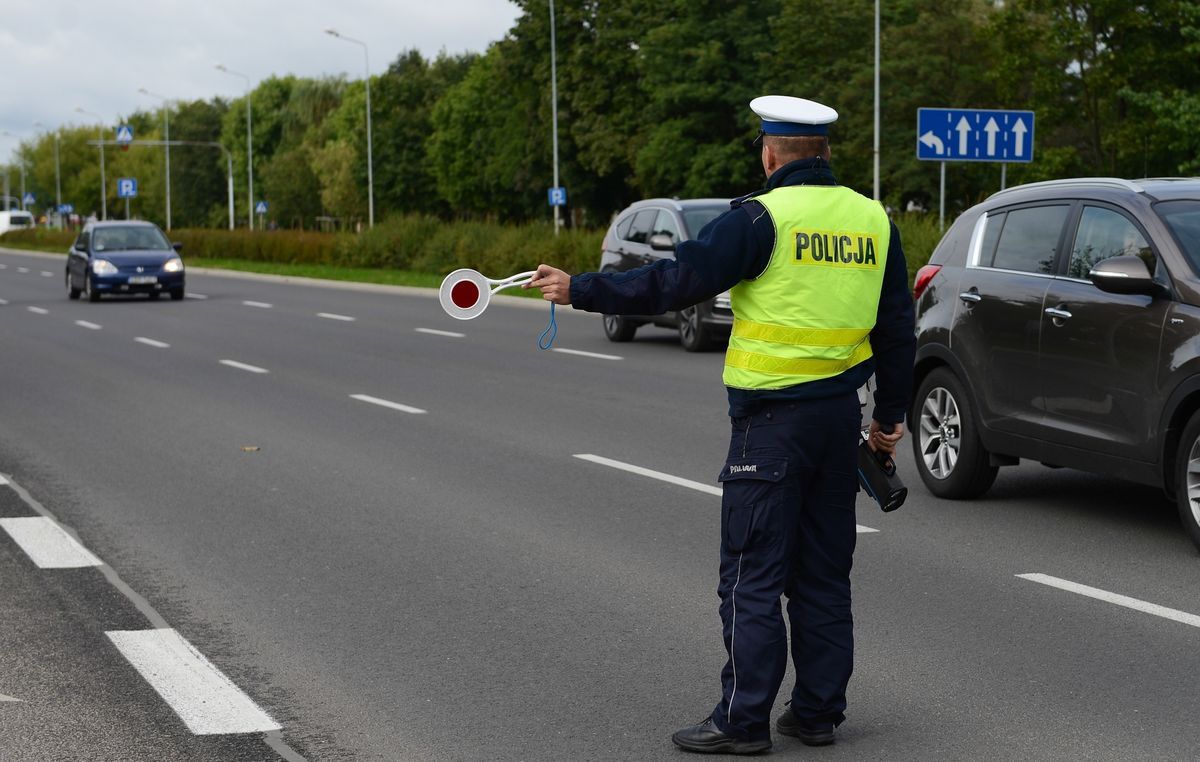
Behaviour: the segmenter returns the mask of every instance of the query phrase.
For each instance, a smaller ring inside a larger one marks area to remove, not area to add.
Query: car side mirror
[[[674,251],[675,247],[674,239],[671,235],[663,233],[660,233],[650,236],[649,243],[653,251]]]
[[[1100,289],[1108,293],[1154,295],[1159,289],[1145,263],[1139,256],[1125,255],[1105,259],[1096,264],[1088,274],[1089,280]]]
[[[181,251],[184,245],[180,242],[172,242],[171,247],[177,252]]]

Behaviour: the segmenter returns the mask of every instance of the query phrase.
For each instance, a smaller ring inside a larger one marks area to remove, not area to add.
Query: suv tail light
[[[922,267],[917,272],[914,283],[913,296],[914,301],[918,301],[933,278],[940,270],[942,266],[929,264]]]

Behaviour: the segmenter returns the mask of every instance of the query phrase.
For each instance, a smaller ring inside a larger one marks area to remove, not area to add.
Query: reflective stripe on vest
[[[875,323],[891,227],[882,206],[842,186],[791,186],[777,189],[756,198],[768,210],[775,228],[775,244],[768,267],[757,279],[740,283],[730,291],[735,319],[725,363],[724,381],[727,386],[748,389],[776,389],[838,375],[873,356],[868,336]]]

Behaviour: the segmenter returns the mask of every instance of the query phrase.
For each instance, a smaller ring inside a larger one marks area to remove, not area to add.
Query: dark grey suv
[[[945,498],[975,498],[990,488],[999,466],[1014,464],[1021,458],[1111,475],[1165,488],[1176,499],[1187,534],[1200,546],[1200,179],[1127,180],[1094,178],[1035,183],[1002,191],[964,213],[948,231],[916,279],[918,345],[914,401],[909,420],[918,470],[932,493]]]
[[[673,257],[675,243],[695,237],[706,224],[730,208],[728,199],[705,199],[683,200],[659,198],[640,201],[619,212],[603,239],[600,272],[619,272],[635,268],[665,257]],[[602,316],[605,335],[613,342],[631,341],[639,326],[650,324],[679,330],[681,345],[689,351],[703,351],[717,346],[728,338],[734,320],[727,291],[708,301],[680,311],[650,316]]]

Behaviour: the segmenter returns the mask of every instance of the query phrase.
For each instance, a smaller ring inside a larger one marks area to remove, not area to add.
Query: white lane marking
[[[552,351],[572,355],[608,360],[623,360],[624,358],[620,356],[582,351],[562,348],[553,348]]]
[[[330,313],[321,312],[316,315],[322,318],[333,320],[348,322],[352,322],[357,321],[355,317]]]
[[[0,519],[0,525],[36,564],[39,568],[77,568],[103,565],[102,561],[85,548],[52,519],[38,516]]]
[[[0,269],[7,269],[8,266],[5,264],[0,263]]]
[[[35,314],[43,315],[48,314],[49,310],[39,307],[28,306],[27,310]]]
[[[7,479],[4,476],[0,475],[0,486],[3,486],[8,484],[9,483]]]
[[[264,309],[269,309],[273,308],[273,304],[263,302],[246,300],[241,303],[246,306]]]
[[[8,301],[4,299],[0,299],[0,305],[6,305],[9,303]]]
[[[722,487],[694,481],[600,456],[589,454],[574,454],[576,458],[622,470],[639,475],[659,480],[716,496],[722,496]],[[879,531],[862,525],[856,525],[856,533],[875,533]]]
[[[103,327],[98,324],[87,321],[81,320],[75,320],[75,324],[81,327],[93,330],[99,330]]]
[[[135,337],[134,341],[156,348],[169,348],[171,344],[144,337]]]
[[[53,273],[49,271],[41,271],[40,274],[44,277],[53,277]]]
[[[1039,573],[1017,574],[1017,577],[1077,594],[1164,618],[1195,627],[1200,627],[1200,616],[1162,606],[1119,594]]]
[[[196,293],[189,292],[185,294],[186,299],[187,298],[199,300],[204,300],[209,298],[207,295]]]
[[[18,267],[17,270],[20,273],[30,273],[29,268],[25,267]]]
[[[192,733],[199,735],[253,733],[282,729],[275,721],[202,654],[175,630],[170,628],[136,631],[110,631],[105,633],[122,654],[184,722]]]
[[[372,404],[413,414],[424,414],[428,411],[422,409],[409,406],[363,394],[352,394],[348,395],[353,399]]]
[[[418,332],[433,335],[457,338],[461,338],[466,337],[464,333],[424,328],[416,328],[415,331]]]
[[[264,374],[269,372],[267,369],[226,359],[219,360],[219,362],[224,365],[254,373]]]
[[[21,702],[21,700],[16,698],[1,694],[0,695],[0,702]]]

